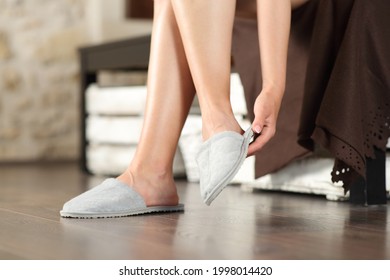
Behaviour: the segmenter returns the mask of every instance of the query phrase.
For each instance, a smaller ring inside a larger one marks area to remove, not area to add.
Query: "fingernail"
[[[257,126],[254,127],[254,131],[259,134],[261,131],[261,127],[257,125]]]

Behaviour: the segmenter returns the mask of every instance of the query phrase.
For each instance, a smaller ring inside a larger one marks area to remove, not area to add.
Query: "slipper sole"
[[[82,219],[105,218],[116,218],[132,216],[148,214],[159,213],[180,212],[184,212],[184,204],[179,204],[175,206],[155,206],[144,208],[138,209],[134,209],[127,211],[123,212],[103,213],[75,213],[60,211],[61,218],[71,218]]]

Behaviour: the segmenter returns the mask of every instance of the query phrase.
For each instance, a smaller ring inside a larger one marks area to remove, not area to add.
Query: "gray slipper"
[[[247,155],[248,147],[253,134],[252,128],[251,127],[245,131],[244,135],[230,131],[219,133],[209,139],[202,144],[196,159],[199,169],[201,197],[208,206],[230,182],[240,169]]]
[[[60,213],[61,216],[67,218],[98,218],[121,217],[159,212],[170,212],[183,211],[185,207],[181,204],[173,206],[156,206],[148,207],[141,196],[136,191],[120,181],[114,178],[110,178],[105,180],[99,185],[65,203]]]

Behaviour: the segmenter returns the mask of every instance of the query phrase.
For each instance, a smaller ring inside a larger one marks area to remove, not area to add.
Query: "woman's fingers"
[[[264,126],[260,133],[255,139],[255,141],[250,144],[248,150],[248,156],[252,156],[253,155],[257,152],[261,150],[266,143],[274,136],[275,132],[275,127]]]

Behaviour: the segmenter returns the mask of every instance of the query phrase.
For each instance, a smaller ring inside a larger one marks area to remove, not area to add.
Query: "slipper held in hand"
[[[252,128],[250,127],[245,131],[244,135],[231,131],[222,132],[215,135],[203,143],[198,153],[196,160],[198,165],[200,178],[200,187],[201,195],[205,203],[209,205],[231,181],[240,169],[247,155],[248,147],[253,134]]]

